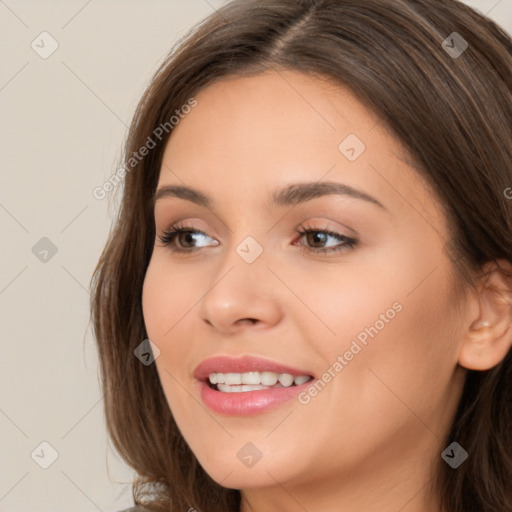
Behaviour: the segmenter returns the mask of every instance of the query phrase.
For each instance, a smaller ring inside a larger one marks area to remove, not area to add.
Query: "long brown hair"
[[[451,253],[462,280],[485,263],[503,259],[512,263],[512,203],[504,193],[512,184],[512,39],[499,25],[456,0],[236,0],[219,9],[174,48],[157,71],[135,111],[124,153],[125,171],[122,200],[116,222],[92,279],[92,320],[99,351],[108,432],[123,459],[139,473],[133,490],[135,502],[148,511],[183,511],[193,507],[204,512],[239,511],[240,491],[221,487],[205,473],[178,430],[163,393],[154,364],[145,367],[134,355],[134,350],[146,337],[141,301],[143,281],[152,253],[155,231],[151,200],[157,184],[165,144],[172,132],[168,120],[204,88],[223,77],[258,73],[270,69],[291,69],[346,85],[396,135],[411,155],[418,170],[440,198],[452,227]],[[464,391],[446,445],[455,439],[471,456],[455,471],[440,459],[435,487],[447,512],[510,512],[512,508],[512,357],[511,353],[496,367],[485,372],[468,371]],[[129,160],[148,143],[148,136],[157,144],[142,159]],[[167,123],[167,128],[158,139],[154,129]]]

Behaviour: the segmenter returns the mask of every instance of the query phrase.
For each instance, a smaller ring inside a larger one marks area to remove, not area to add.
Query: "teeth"
[[[241,375],[241,384],[257,385],[261,383],[260,380],[260,376],[259,372],[246,372]]]
[[[305,383],[311,379],[307,375],[295,376],[285,373],[279,374],[275,372],[266,371],[262,372],[251,371],[243,373],[213,373],[209,375],[209,380],[211,384],[216,385],[219,391],[228,392],[239,392],[252,391],[262,389],[266,389],[277,384],[277,387],[289,387],[293,385],[300,385]]]
[[[225,374],[224,375],[224,383],[227,385],[240,385],[242,382],[242,378],[241,374],[237,373],[227,373]]]
[[[267,389],[267,387],[262,385],[234,385],[218,384],[218,390],[222,392],[243,392],[254,391],[258,390]]]
[[[306,376],[296,376],[294,379],[295,386],[296,385],[300,385],[310,380],[310,377]]]
[[[294,380],[294,378],[292,375],[284,373],[285,374],[279,374],[278,379],[281,384],[285,387],[288,387],[292,385]]]
[[[262,372],[260,375],[260,383],[268,386],[271,386],[276,384],[278,380],[278,374],[273,372]]]

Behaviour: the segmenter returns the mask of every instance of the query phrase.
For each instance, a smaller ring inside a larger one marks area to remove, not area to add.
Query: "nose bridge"
[[[269,243],[267,230],[261,221],[251,222],[251,217],[243,219],[238,218],[238,222],[233,223],[231,231],[228,238],[228,242],[225,246],[225,251],[221,251],[219,266],[217,269],[218,278],[221,279],[224,275],[232,280],[234,279],[235,275],[240,279],[240,286],[248,285],[251,283],[255,286],[264,284],[271,276],[266,266],[269,259],[269,255],[268,251]]]

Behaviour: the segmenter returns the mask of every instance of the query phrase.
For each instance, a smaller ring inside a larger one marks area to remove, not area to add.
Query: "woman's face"
[[[166,397],[180,431],[205,470],[222,486],[243,489],[282,486],[297,495],[311,484],[335,478],[340,486],[370,474],[384,482],[393,477],[417,478],[419,491],[432,462],[438,462],[444,437],[459,398],[464,375],[456,367],[462,327],[452,280],[453,265],[444,251],[450,235],[440,205],[407,161],[397,141],[347,89],[288,70],[220,81],[196,95],[197,105],[178,123],[166,147],[158,185],[155,215],[157,235],[143,290],[143,310],[148,336],[161,352],[155,362]],[[192,230],[164,244],[160,241],[170,227]],[[217,385],[207,385],[209,375]]]

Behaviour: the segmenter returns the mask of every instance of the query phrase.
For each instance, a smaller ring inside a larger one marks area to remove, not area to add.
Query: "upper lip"
[[[194,377],[201,381],[206,381],[211,373],[243,373],[253,371],[268,371],[281,374],[285,373],[297,376],[313,376],[310,371],[290,367],[270,360],[252,356],[241,356],[237,357],[227,356],[216,356],[207,359],[201,362],[194,371]]]

